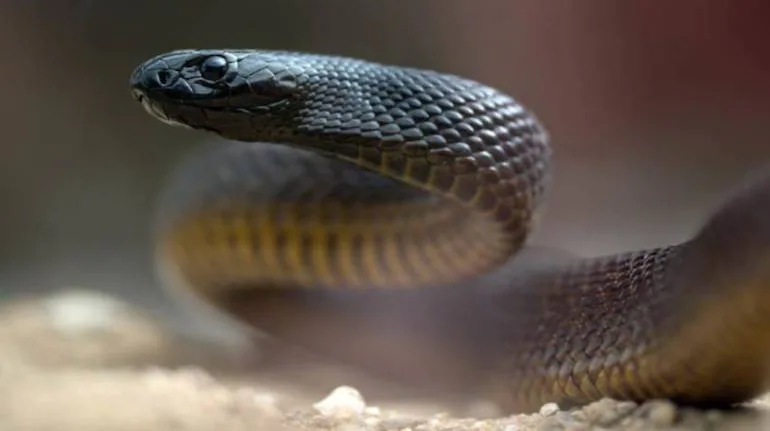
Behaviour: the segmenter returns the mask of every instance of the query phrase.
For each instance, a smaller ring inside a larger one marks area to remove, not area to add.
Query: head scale
[[[143,104],[148,113],[166,123],[215,132],[227,138],[242,140],[255,140],[269,138],[259,132],[285,129],[292,109],[298,109],[301,83],[304,77],[302,64],[267,52],[228,50],[177,50],[151,58],[137,67],[130,78],[130,84],[134,97]]]

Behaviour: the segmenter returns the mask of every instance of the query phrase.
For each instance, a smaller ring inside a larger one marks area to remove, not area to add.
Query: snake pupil
[[[216,81],[224,77],[228,67],[228,62],[223,56],[210,56],[201,64],[200,68],[201,76],[205,79],[213,81]]]

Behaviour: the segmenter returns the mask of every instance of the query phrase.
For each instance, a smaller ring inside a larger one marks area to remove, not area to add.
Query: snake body
[[[192,157],[176,172],[164,198],[157,243],[158,264],[173,271],[193,293],[250,325],[309,349],[417,384],[442,383],[490,395],[510,412],[531,411],[550,401],[566,408],[606,397],[639,401],[659,397],[697,406],[720,406],[743,402],[764,392],[770,356],[770,309],[768,253],[770,225],[764,218],[770,205],[770,179],[756,179],[729,199],[691,240],[680,244],[601,257],[528,261],[525,243],[550,180],[550,150],[547,133],[535,116],[512,97],[481,83],[453,75],[350,58],[295,52],[214,49],[173,51],[148,59],[136,68],[130,79],[133,94],[151,115],[164,122],[210,132],[232,141]]]

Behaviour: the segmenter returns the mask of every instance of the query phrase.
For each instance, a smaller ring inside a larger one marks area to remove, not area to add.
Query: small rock
[[[333,417],[339,419],[344,419],[354,417],[358,417],[364,414],[366,408],[366,404],[361,394],[354,388],[347,386],[340,386],[334,390],[324,399],[313,405],[316,410],[323,415]]]
[[[651,423],[659,427],[668,426],[672,425],[676,418],[677,412],[676,408],[672,403],[665,401],[651,401],[645,406],[647,409],[647,416]]]
[[[547,403],[540,408],[539,414],[545,417],[551,416],[555,414],[559,411],[559,406],[555,403]]]
[[[618,401],[615,405],[615,411],[621,416],[626,416],[632,413],[632,412],[639,407],[636,403],[628,401]]]
[[[122,303],[106,295],[96,292],[77,289],[71,289],[46,299],[44,305],[54,327],[63,333],[77,334],[89,331],[109,329],[113,324],[116,313],[124,308]]]
[[[582,409],[588,422],[602,426],[608,426],[621,419],[629,414],[633,405],[635,409],[635,404],[631,403],[620,403],[619,402],[606,398],[592,403],[586,406]]]

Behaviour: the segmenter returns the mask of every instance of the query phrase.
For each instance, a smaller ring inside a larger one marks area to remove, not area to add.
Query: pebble
[[[540,408],[539,414],[545,417],[552,416],[558,412],[559,408],[557,404],[555,403],[547,403]]]
[[[102,330],[110,328],[114,322],[116,313],[123,309],[123,304],[116,300],[106,295],[92,291],[76,289],[69,289],[48,298],[44,301],[44,306],[51,320],[51,324],[62,333],[79,334],[88,331]]]
[[[647,410],[646,416],[653,425],[658,427],[671,426],[675,421],[677,413],[676,408],[673,404],[667,401],[651,401],[644,406]]]
[[[364,399],[357,389],[347,386],[340,386],[333,390],[327,397],[313,405],[318,412],[325,416],[340,419],[345,419],[364,416],[363,415],[367,406]]]
[[[620,419],[620,417],[625,416],[626,411],[618,410],[617,407],[617,403],[612,400],[607,399],[603,399],[590,404],[589,404],[582,409],[588,422],[603,426],[607,426]]]

